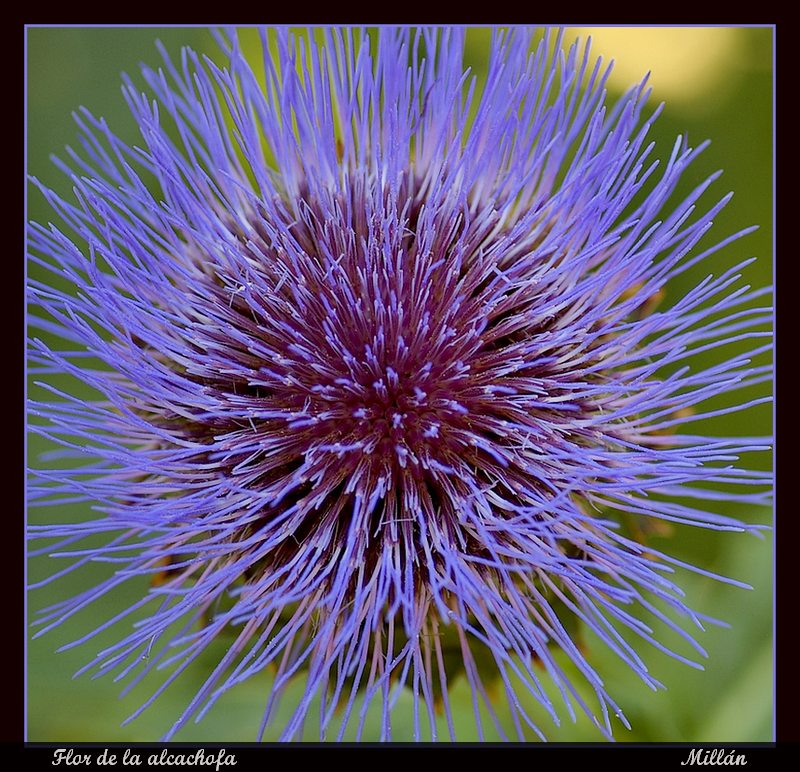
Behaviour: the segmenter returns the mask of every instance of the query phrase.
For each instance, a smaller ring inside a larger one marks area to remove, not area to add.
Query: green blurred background
[[[686,175],[676,196],[687,193],[717,168],[726,172],[705,199],[706,208],[729,190],[737,191],[731,203],[717,218],[713,232],[716,241],[745,226],[758,223],[761,229],[671,283],[665,303],[672,302],[707,274],[755,254],[759,259],[744,278],[755,287],[772,282],[772,32],[770,28],[717,28],[594,28],[567,31],[567,42],[591,32],[595,52],[617,62],[608,88],[612,99],[651,70],[652,105],[665,100],[667,107],[652,131],[657,157],[666,158],[678,133],[686,133],[693,147],[706,138],[714,140]],[[710,628],[698,638],[710,655],[701,673],[653,650],[642,652],[652,673],[669,688],[652,693],[600,646],[591,647],[591,659],[633,726],[632,732],[618,726],[616,736],[621,741],[769,741],[773,738],[772,533],[762,540],[748,535],[706,533],[684,528],[654,545],[685,560],[754,585],[749,592],[686,572],[678,577],[695,609],[730,622],[733,629]],[[159,66],[156,37],[176,56],[184,44],[218,58],[211,35],[206,28],[28,28],[27,33],[28,97],[28,171],[64,195],[71,187],[48,158],[78,139],[70,113],[82,104],[105,118],[120,137],[135,144],[140,140],[122,96],[120,73],[126,71],[140,84],[138,63]],[[129,583],[117,595],[79,614],[62,627],[28,644],[28,739],[32,741],[154,741],[179,715],[226,645],[209,650],[141,717],[124,728],[120,724],[150,693],[158,679],[148,679],[122,700],[112,678],[71,680],[71,674],[123,631],[116,627],[83,646],[58,654],[54,652],[140,596],[146,586]],[[189,741],[251,741],[255,736],[272,679],[266,672],[227,694],[200,724],[187,726],[175,739]],[[714,433],[771,434],[772,406],[689,426]],[[102,566],[94,566],[29,595],[29,614],[87,587],[107,572]],[[556,728],[543,715],[541,725],[550,740],[593,741],[601,739],[585,718]],[[453,705],[460,740],[474,739],[469,695],[464,682],[454,684]],[[467,58],[479,78],[484,74],[490,31],[478,28],[469,32]],[[30,511],[31,522],[68,521],[88,517],[88,506]],[[394,740],[411,740],[410,699],[402,699],[397,707]],[[28,218],[46,223],[53,215],[34,188],[29,189]],[[770,511],[730,505],[724,512],[755,522],[770,523]],[[53,560],[37,558],[30,561],[29,578],[36,581],[54,570]],[[289,689],[274,728],[264,738],[275,739],[299,689]],[[28,453],[33,464],[48,445],[31,434]],[[363,739],[378,739],[379,726],[372,713]],[[657,631],[662,640],[688,655],[689,649]],[[770,458],[751,459],[756,468],[770,469]],[[767,385],[749,390],[747,397],[770,393]],[[498,715],[510,731],[509,714],[500,706]],[[246,47],[256,40],[252,29],[243,33]],[[32,385],[30,395],[42,399],[42,392]],[[527,699],[532,715],[542,715]],[[448,737],[441,721],[441,737]]]

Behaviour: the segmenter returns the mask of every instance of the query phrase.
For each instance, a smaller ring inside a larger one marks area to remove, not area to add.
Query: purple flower
[[[287,683],[298,676],[304,691],[281,737],[298,740],[313,705],[320,737],[337,738],[376,704],[387,740],[400,692],[411,693],[416,738],[436,737],[436,713],[442,710],[453,735],[448,686],[461,677],[471,688],[478,737],[489,720],[503,734],[490,693],[508,702],[518,737],[545,736],[516,695],[528,691],[555,720],[583,709],[609,738],[613,715],[628,723],[574,632],[578,622],[655,688],[638,648],[644,642],[696,666],[658,641],[647,620],[659,619],[705,655],[678,620],[703,624],[671,577],[674,566],[712,575],[644,544],[642,534],[662,522],[733,531],[758,529],[725,515],[726,502],[765,503],[771,476],[736,465],[740,454],[767,449],[765,438],[692,434],[692,421],[764,402],[737,397],[738,390],[770,378],[769,367],[753,365],[771,311],[753,302],[770,291],[739,284],[742,263],[660,304],[667,282],[751,229],[709,247],[697,247],[728,195],[706,210],[697,204],[713,177],[676,203],[671,197],[683,172],[700,151],[679,138],[665,164],[651,160],[643,83],[610,108],[604,104],[606,71],[575,43],[565,54],[559,34],[534,45],[526,30],[495,34],[482,91],[462,66],[462,31],[383,29],[372,40],[363,32],[326,30],[320,44],[263,34],[263,69],[251,70],[233,34],[219,39],[230,61],[223,69],[189,51],[162,71],[143,70],[150,96],[126,82],[126,96],[142,132],[142,148],[125,145],[102,120],[81,112],[84,154],[70,153],[74,201],[38,185],[64,225],[30,226],[30,258],[63,281],[31,281],[32,324],[64,342],[57,348],[31,335],[31,370],[53,376],[52,399],[32,402],[32,428],[84,462],[37,470],[29,495],[33,503],[90,502],[98,515],[83,522],[30,527],[43,553],[74,559],[50,581],[92,561],[110,562],[115,572],[97,586],[45,610],[39,622],[43,634],[128,581],[150,581],[143,597],[70,645],[79,645],[115,623],[130,623],[127,633],[83,668],[137,683],[158,667],[170,673],[139,713],[220,635],[231,644],[164,739],[204,712],[235,685],[271,666],[275,677],[261,726],[263,732]],[[750,340],[750,353],[697,361],[696,353]],[[559,649],[597,696],[590,706],[560,664]],[[66,374],[85,385],[71,392],[55,385]],[[719,394],[731,394],[727,407],[703,406]]]

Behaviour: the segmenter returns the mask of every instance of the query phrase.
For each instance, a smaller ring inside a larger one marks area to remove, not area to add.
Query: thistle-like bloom
[[[609,738],[613,714],[627,721],[574,631],[578,622],[654,688],[638,642],[667,651],[647,623],[660,619],[703,654],[679,618],[703,625],[671,577],[676,566],[705,573],[642,543],[642,534],[661,521],[735,532],[755,529],[725,515],[726,502],[766,502],[770,476],[736,466],[738,454],[765,449],[765,439],[697,436],[690,422],[754,404],[736,398],[737,389],[769,378],[767,367],[750,364],[770,312],[752,302],[768,291],[739,284],[741,264],[659,304],[667,282],[742,234],[700,251],[697,244],[729,197],[695,211],[712,178],[666,209],[680,177],[699,151],[679,138],[665,164],[651,160],[643,83],[610,108],[604,105],[607,71],[576,43],[565,53],[558,35],[534,44],[529,32],[495,34],[483,88],[464,70],[462,32],[383,29],[375,35],[325,30],[316,43],[263,33],[263,61],[252,70],[233,34],[219,37],[229,63],[223,68],[188,51],[161,71],[144,70],[149,96],[127,83],[126,95],[141,130],[142,147],[130,147],[85,110],[79,117],[85,153],[70,153],[74,201],[39,186],[66,226],[31,226],[31,259],[72,284],[30,281],[35,325],[63,346],[31,337],[31,358],[38,372],[77,378],[83,390],[49,386],[53,399],[33,403],[34,429],[85,461],[36,471],[33,502],[90,501],[98,515],[83,522],[31,527],[46,553],[74,559],[52,579],[92,561],[107,561],[115,569],[103,583],[44,611],[42,633],[131,580],[142,587],[142,598],[73,643],[80,644],[115,623],[128,630],[84,668],[138,682],[156,667],[170,673],[146,706],[217,638],[227,636],[228,647],[165,738],[204,712],[232,687],[269,667],[274,674],[261,732],[289,680],[301,679],[304,691],[281,736],[298,740],[312,712],[321,737],[338,738],[376,705],[388,740],[399,694],[411,693],[416,737],[435,737],[439,710],[454,733],[447,687],[462,678],[471,690],[478,737],[490,721],[504,737],[492,699],[507,700],[518,737],[545,736],[524,706],[531,694],[555,720],[583,709]],[[751,339],[751,354],[696,361],[698,352]],[[559,663],[561,650],[597,696],[587,703]],[[731,393],[727,406],[702,407],[709,397]]]

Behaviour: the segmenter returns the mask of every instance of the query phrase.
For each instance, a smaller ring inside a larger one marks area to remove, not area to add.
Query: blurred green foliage
[[[760,540],[751,536],[700,532],[682,527],[669,539],[655,539],[655,546],[711,570],[752,584],[754,591],[741,590],[686,571],[678,579],[696,610],[731,623],[732,630],[712,626],[698,638],[710,655],[701,673],[654,650],[643,653],[653,675],[669,688],[652,693],[602,647],[589,645],[590,657],[634,727],[629,731],[618,725],[617,738],[624,741],[767,741],[772,739],[773,686],[772,631],[772,533]],[[731,189],[738,193],[718,217],[707,244],[756,222],[761,230],[721,251],[705,264],[677,278],[668,288],[668,298],[678,298],[706,274],[755,254],[760,260],[747,270],[746,281],[757,287],[772,282],[772,29],[765,28],[734,29],[734,54],[716,65],[720,71],[707,79],[699,97],[671,101],[652,130],[658,158],[666,157],[677,135],[685,132],[693,146],[709,136],[713,142],[686,175],[676,196],[684,196],[712,172],[723,167],[725,174],[705,198],[706,208]],[[65,196],[72,187],[48,159],[78,137],[69,113],[81,105],[102,116],[122,138],[134,144],[141,141],[121,93],[121,71],[136,77],[140,60],[156,66],[161,62],[153,42],[158,37],[174,56],[184,44],[217,57],[211,35],[206,28],[97,28],[28,28],[28,171]],[[145,592],[145,584],[132,582],[48,635],[30,642],[28,654],[28,739],[34,741],[153,741],[178,717],[225,647],[225,641],[210,649],[141,717],[123,728],[120,724],[153,690],[159,678],[149,679],[120,700],[121,685],[106,677],[93,682],[87,675],[73,681],[69,676],[121,633],[114,627],[84,645],[56,654],[56,648],[80,636]],[[271,676],[266,672],[227,694],[200,724],[187,726],[175,739],[189,741],[248,741],[254,739],[269,692]],[[102,565],[92,566],[29,595],[29,614],[90,586],[108,573]],[[764,405],[743,414],[734,413],[693,428],[728,434],[771,434],[772,406]],[[597,741],[600,736],[584,717],[556,728],[529,699],[528,707],[552,741]],[[460,739],[474,739],[469,692],[463,680],[453,685],[452,704]],[[466,57],[480,79],[485,72],[490,30],[481,29],[470,32]],[[89,517],[86,505],[29,512],[31,522],[66,521]],[[410,740],[413,734],[408,694],[397,704],[395,740]],[[31,187],[28,204],[28,218],[47,223],[53,216],[40,195]],[[771,522],[770,512],[730,506],[728,513],[754,522]],[[53,561],[45,557],[30,561],[29,580],[35,581],[53,572]],[[274,726],[281,727],[299,690],[288,690]],[[49,446],[33,434],[28,444],[32,464]],[[673,634],[657,630],[655,636],[689,656]],[[370,715],[363,739],[378,739],[376,716]],[[630,29],[630,54],[638,56],[636,29]],[[511,731],[512,724],[501,699],[498,714]],[[770,469],[769,457],[751,460],[758,468]],[[443,719],[439,727],[442,739],[448,737]],[[268,729],[265,739],[276,739],[277,731]],[[660,98],[656,72],[654,102]],[[769,393],[765,386],[747,396]],[[645,52],[640,74],[648,68]]]

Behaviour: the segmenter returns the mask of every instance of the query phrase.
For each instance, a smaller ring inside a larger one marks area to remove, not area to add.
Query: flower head
[[[443,709],[453,733],[447,687],[461,677],[471,688],[478,735],[494,716],[490,691],[509,701],[518,736],[544,735],[516,695],[529,692],[556,721],[576,705],[610,738],[613,715],[627,722],[573,629],[578,621],[652,686],[660,686],[639,654],[639,641],[669,652],[643,620],[656,617],[704,652],[676,620],[704,621],[684,600],[670,573],[680,561],[641,542],[651,524],[675,522],[719,530],[753,529],[717,510],[727,501],[766,502],[768,476],[736,465],[738,454],[765,448],[763,439],[693,435],[690,422],[711,414],[704,402],[769,377],[742,354],[696,369],[693,355],[735,340],[756,339],[769,311],[751,303],[764,292],[739,285],[740,264],[660,306],[666,282],[719,249],[696,247],[728,196],[698,215],[695,206],[713,179],[666,207],[682,173],[700,151],[679,138],[664,165],[650,159],[643,83],[609,108],[602,88],[608,72],[576,43],[566,53],[550,33],[535,46],[527,30],[495,35],[482,91],[463,68],[461,31],[384,29],[377,33],[325,30],[319,42],[263,33],[263,68],[251,69],[233,34],[219,39],[229,61],[223,69],[189,51],[162,71],[143,70],[151,95],[125,85],[144,145],[129,147],[101,119],[82,113],[85,155],[72,154],[73,202],[39,186],[67,227],[31,225],[30,258],[72,282],[72,290],[31,280],[36,324],[66,342],[57,348],[32,335],[31,358],[44,372],[73,375],[96,395],[49,386],[55,399],[33,404],[34,428],[90,463],[36,471],[32,500],[92,502],[99,515],[85,522],[31,527],[32,537],[49,539],[45,552],[76,558],[65,572],[95,560],[113,563],[114,573],[98,585],[45,611],[44,633],[127,581],[148,580],[142,598],[74,643],[82,643],[112,624],[133,620],[127,633],[84,668],[138,682],[159,666],[171,672],[143,709],[220,635],[231,644],[165,738],[205,711],[232,687],[269,667],[275,671],[261,732],[288,682],[302,678],[303,693],[281,736],[297,740],[313,704],[321,736],[337,738],[375,703],[388,740],[398,695],[412,695],[415,737],[436,736],[436,712]],[[559,649],[596,694],[589,705],[559,664]],[[722,413],[754,404],[736,399]]]

